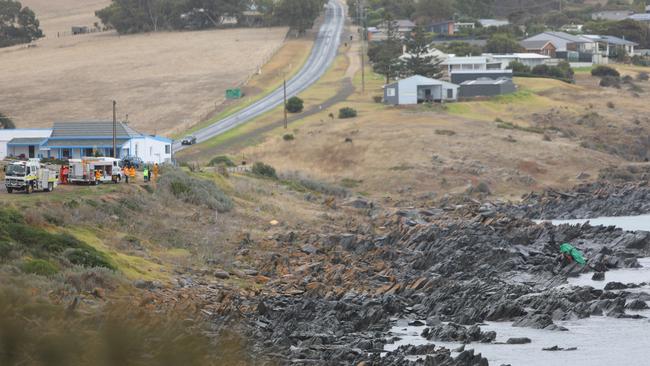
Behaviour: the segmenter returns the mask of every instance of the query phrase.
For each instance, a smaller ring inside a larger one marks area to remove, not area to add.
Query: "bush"
[[[637,76],[637,80],[640,81],[648,81],[650,78],[649,74],[646,72],[640,72]]]
[[[611,109],[615,109],[615,105],[612,101],[608,101],[607,103],[607,107]]]
[[[294,140],[294,135],[292,134],[286,134],[284,135],[283,136],[283,140],[288,141]]]
[[[286,106],[288,112],[291,113],[299,113],[303,111],[304,105],[303,100],[295,96],[288,99]]]
[[[602,87],[609,87],[620,88],[620,80],[618,77],[610,76],[603,76],[599,84]]]
[[[170,169],[165,170],[165,174],[161,175],[158,182],[160,192],[170,194],[176,198],[190,204],[206,207],[221,212],[226,212],[231,210],[233,206],[232,200],[211,181],[204,179],[196,178],[179,169]]]
[[[591,74],[593,76],[600,77],[604,77],[608,76],[617,78],[620,77],[620,73],[615,69],[611,67],[603,65],[598,65],[592,69]]]
[[[67,259],[73,264],[91,268],[97,267],[101,267],[114,270],[115,268],[107,259],[103,254],[98,252],[94,250],[85,249],[81,248],[71,249],[67,250],[64,254]]]
[[[38,259],[31,259],[22,264],[22,269],[25,273],[29,273],[38,275],[43,276],[50,276],[58,273],[58,269],[55,265],[50,262],[46,260]]]
[[[224,155],[220,155],[213,158],[212,158],[208,164],[210,166],[220,166],[235,167],[236,165],[229,157]]]
[[[531,71],[530,67],[520,62],[516,61],[512,61],[509,65],[508,68],[512,70],[514,74],[515,73],[530,73]]]
[[[353,118],[357,116],[357,112],[355,109],[348,107],[344,107],[339,110],[339,118],[342,119]]]
[[[383,101],[383,96],[373,96],[373,101],[376,103],[382,103]]]
[[[338,197],[346,197],[350,194],[347,189],[321,181],[317,181],[304,176],[296,172],[282,176],[283,183],[299,191],[311,191]]]
[[[252,168],[252,173],[257,175],[275,179],[277,179],[277,174],[275,168],[269,165],[262,162],[255,162]]]

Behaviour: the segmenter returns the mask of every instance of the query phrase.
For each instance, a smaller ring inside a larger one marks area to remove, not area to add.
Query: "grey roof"
[[[613,36],[601,36],[601,38],[610,44],[619,45],[623,45],[636,46],[639,44],[634,42],[626,40],[625,39]]]
[[[416,24],[410,20],[408,19],[403,19],[399,20],[396,20],[395,23],[398,27],[410,27],[415,28],[416,26]]]
[[[83,122],[55,122],[53,128],[51,138],[55,139],[59,138],[92,137],[98,138],[107,137],[112,137],[113,133],[113,125],[112,121],[85,121]],[[121,122],[117,122],[116,136],[119,138],[130,138],[143,136],[141,134]]]
[[[53,140],[49,139],[47,145],[47,146],[52,148],[63,147],[83,147],[87,148],[102,147],[112,147],[112,139],[61,139]],[[116,139],[116,144],[119,146],[123,145],[127,140],[123,139]]]
[[[572,43],[591,43],[591,41],[586,39],[582,37],[576,36],[565,32],[553,31],[547,31],[540,34],[559,38],[568,41]]]
[[[48,138],[14,138],[7,143],[9,145],[40,145],[46,142]]]
[[[524,48],[528,50],[539,50],[543,48],[546,44],[551,43],[552,45],[552,42],[548,40],[524,40],[520,42],[520,45]]]
[[[628,16],[628,19],[630,19],[638,21],[650,21],[650,13],[638,13],[640,14],[635,14]]]

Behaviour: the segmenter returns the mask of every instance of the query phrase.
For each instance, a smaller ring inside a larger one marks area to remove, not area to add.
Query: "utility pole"
[[[286,82],[286,78],[285,76],[283,84],[284,100],[284,129],[287,129],[287,123],[288,125],[287,116],[287,95]]]
[[[357,11],[359,20],[358,21],[361,28],[360,36],[361,46],[361,73],[362,79],[362,94],[365,94],[365,43],[367,35],[365,13],[365,8],[363,0],[357,0],[357,5],[358,9]]]
[[[116,102],[117,101],[113,100],[113,137],[112,135],[113,158],[117,158],[116,143],[116,131],[117,127],[116,114]]]

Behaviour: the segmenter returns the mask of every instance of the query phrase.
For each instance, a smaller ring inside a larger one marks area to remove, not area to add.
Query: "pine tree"
[[[406,76],[419,75],[432,78],[440,78],[443,73],[442,67],[440,65],[441,61],[435,56],[429,54],[430,50],[425,31],[421,26],[417,26],[412,33],[408,37],[406,41],[406,47],[409,57],[402,62],[401,75]]]
[[[373,62],[373,70],[378,73],[385,76],[387,85],[390,81],[390,80],[400,74],[401,63],[399,58],[402,52],[402,44],[398,32],[396,23],[390,15],[387,15],[384,20],[384,23],[386,27],[386,33],[387,39],[379,44],[376,51]]]

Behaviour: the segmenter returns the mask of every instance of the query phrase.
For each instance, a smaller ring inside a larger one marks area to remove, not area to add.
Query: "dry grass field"
[[[41,28],[47,37],[56,37],[58,33],[70,32],[70,26],[87,26],[91,27],[100,20],[94,16],[95,11],[105,7],[110,4],[111,0],[21,0],[21,4],[29,7],[34,10],[41,24]]]
[[[386,107],[372,101],[372,97],[381,93],[381,78],[370,74],[367,95],[359,94],[359,74],[355,78],[357,92],[346,101],[289,126],[289,131],[278,129],[268,134],[263,142],[232,153],[236,156],[244,156],[251,161],[265,161],[283,172],[299,171],[313,178],[349,187],[356,192],[398,204],[411,204],[422,199],[440,197],[447,193],[461,193],[484,182],[495,197],[517,199],[521,194],[547,187],[563,189],[585,181],[596,180],[602,168],[643,161],[650,153],[650,144],[647,139],[650,129],[650,120],[647,116],[647,96],[650,92],[650,82],[635,81],[636,91],[624,84],[621,89],[597,87],[597,79],[581,72],[575,85],[547,79],[517,79],[521,91],[513,95],[489,100],[454,103],[443,106],[407,108]],[[359,117],[351,119],[329,118],[329,113],[337,114],[338,108],[349,105],[359,111]],[[621,65],[621,74],[635,77],[642,69]],[[284,141],[283,135],[288,132],[296,137],[290,141]]]
[[[206,118],[225,100],[225,88],[238,86],[257,70],[283,44],[286,28],[265,29],[237,29],[194,32],[167,32],[121,36],[110,32],[39,40],[35,48],[15,47],[0,50],[0,83],[3,87],[0,93],[0,110],[13,118],[18,127],[49,127],[54,120],[108,119],[112,117],[111,100],[118,100],[118,118],[123,119],[128,113],[128,119],[135,128],[150,133],[169,134],[186,128]]]

